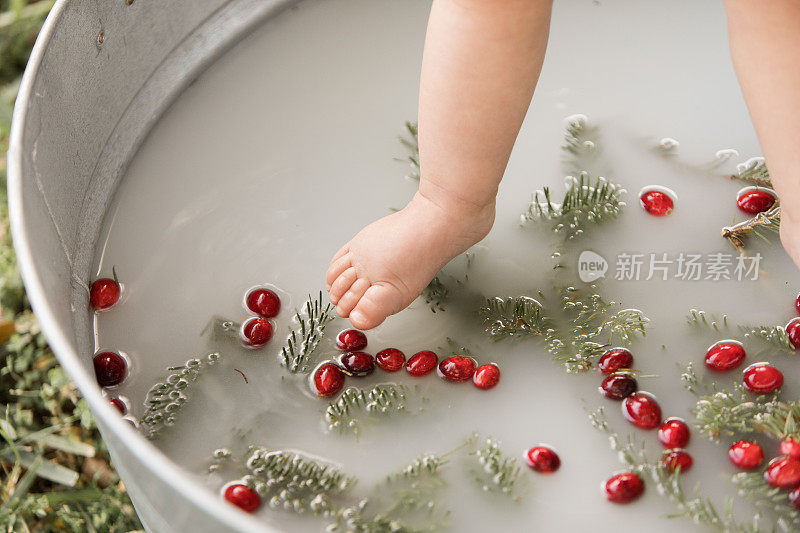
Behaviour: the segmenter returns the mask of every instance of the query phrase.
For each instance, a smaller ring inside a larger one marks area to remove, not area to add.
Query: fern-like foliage
[[[549,320],[544,314],[544,308],[536,299],[526,296],[504,298],[498,297],[487,299],[485,305],[479,309],[479,313],[483,320],[483,325],[485,333],[494,340],[544,335],[549,327]]]
[[[521,471],[516,458],[508,456],[501,450],[498,442],[491,438],[487,438],[482,446],[472,453],[480,466],[476,479],[481,489],[486,492],[496,492],[516,498],[516,491]]]
[[[763,157],[754,157],[743,163],[737,165],[737,174],[730,176],[733,179],[763,187],[772,188],[772,184],[769,172]]]
[[[325,420],[330,430],[338,430],[342,432],[352,432],[357,437],[368,420],[375,420],[380,417],[408,411],[407,387],[401,385],[387,384],[379,384],[367,389],[349,387],[335,400],[330,402],[325,412]]]
[[[339,507],[335,500],[348,491],[355,484],[355,478],[349,477],[335,467],[297,453],[285,451],[274,451],[261,448],[253,448],[245,464],[249,473],[243,478],[243,482],[257,491],[260,496],[268,502],[271,508],[301,513],[309,512],[314,514],[328,516],[337,511]]]
[[[739,329],[747,337],[753,337],[758,338],[776,347],[780,348],[789,352],[794,353],[796,350],[790,339],[788,334],[783,326],[740,326]]]
[[[551,190],[547,187],[535,192],[532,200],[522,218],[523,222],[545,220],[554,222],[553,231],[564,235],[566,239],[573,239],[582,235],[588,225],[601,223],[618,217],[625,205],[620,197],[626,192],[620,185],[607,181],[604,177],[592,178],[585,172],[580,172],[577,177],[568,177],[566,181],[566,191],[561,203],[555,203],[551,197]]]
[[[146,409],[140,420],[140,429],[148,439],[153,439],[165,428],[174,425],[177,415],[189,399],[187,392],[193,382],[197,380],[201,372],[206,368],[215,364],[221,356],[216,353],[211,353],[203,360],[195,358],[188,360],[183,366],[167,368],[171,373],[163,382],[159,382],[152,386],[147,393],[145,403]]]
[[[727,314],[720,317],[710,314],[705,311],[696,309],[691,309],[687,316],[687,322],[693,326],[699,326],[709,328],[716,331],[720,331],[729,327]]]
[[[406,158],[399,160],[408,162],[411,168],[411,172],[405,177],[416,181],[420,181],[419,143],[418,145],[418,124],[414,121],[406,121],[404,135],[399,136],[399,141],[408,151]]]
[[[433,312],[441,311],[445,310],[444,306],[450,295],[450,289],[441,281],[441,275],[436,275],[422,291],[422,296]]]
[[[310,370],[308,362],[311,355],[318,345],[324,334],[327,324],[333,320],[332,312],[333,308],[330,303],[323,305],[323,297],[321,291],[316,299],[309,296],[302,313],[298,311],[295,316],[296,326],[291,332],[281,352],[282,363],[291,373],[306,372]]]
[[[775,488],[766,483],[762,472],[741,472],[732,476],[731,480],[740,495],[751,501],[755,506],[774,518],[778,531],[800,531],[800,511],[789,503],[786,491],[779,488]]]
[[[703,496],[698,485],[692,495],[687,495],[682,486],[680,472],[668,473],[661,461],[650,461],[645,451],[644,441],[630,436],[625,440],[610,428],[605,418],[604,412],[601,408],[589,414],[590,420],[594,427],[608,435],[610,446],[625,466],[631,471],[650,481],[656,485],[657,492],[670,500],[677,509],[670,517],[686,517],[696,523],[705,524],[719,531],[727,533],[754,533],[762,531],[761,525],[762,517],[758,514],[749,522],[738,522],[735,518],[732,499],[727,499],[723,511],[719,511],[710,499]]]

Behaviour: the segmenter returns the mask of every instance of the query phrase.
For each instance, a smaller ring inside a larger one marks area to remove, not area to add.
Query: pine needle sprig
[[[548,186],[534,193],[533,198],[528,207],[521,217],[523,222],[545,220],[554,222],[553,231],[564,235],[566,239],[573,239],[582,235],[589,224],[601,223],[618,217],[626,204],[620,198],[627,191],[619,185],[608,181],[604,177],[592,178],[585,172],[580,172],[577,177],[568,177],[566,181],[566,192],[560,204],[554,203]]]
[[[476,458],[481,468],[476,480],[483,491],[488,492],[498,491],[502,494],[512,496],[516,498],[515,494],[521,470],[515,457],[509,457],[501,450],[498,442],[491,438],[487,438],[482,446],[471,454]]]
[[[336,429],[342,432],[351,432],[357,437],[363,428],[365,421],[362,417],[368,417],[372,420],[376,420],[378,416],[385,416],[407,412],[408,400],[407,396],[408,388],[402,385],[388,384],[379,384],[367,389],[349,387],[335,400],[330,402],[325,412],[325,420],[330,430]]]
[[[450,294],[450,290],[441,280],[439,275],[436,275],[422,291],[422,296],[427,304],[429,305],[432,312],[443,311],[445,310],[444,305],[448,299]]]
[[[741,181],[762,187],[772,188],[772,184],[769,172],[763,157],[754,157],[743,163],[737,165],[737,173],[728,177],[731,179]]]
[[[747,337],[753,337],[758,338],[772,345],[792,353],[794,353],[796,350],[790,339],[788,334],[783,326],[739,326],[740,331]]]
[[[800,511],[789,503],[786,491],[779,488],[775,488],[766,483],[762,472],[740,472],[732,476],[731,481],[736,486],[738,494],[750,500],[756,507],[764,510],[775,521],[778,531],[795,531],[800,530]]]
[[[549,328],[549,320],[544,314],[544,308],[536,299],[526,296],[504,298],[498,297],[487,299],[485,305],[479,309],[479,313],[483,320],[483,325],[485,333],[494,340],[509,338],[519,338],[533,336],[542,336]]]
[[[661,462],[653,462],[647,459],[644,440],[636,440],[633,436],[623,439],[611,429],[606,420],[603,407],[589,414],[590,421],[595,428],[607,434],[611,448],[616,452],[620,460],[630,471],[650,480],[656,485],[658,493],[667,497],[676,508],[676,512],[669,515],[671,517],[686,517],[696,523],[703,523],[725,533],[755,533],[760,531],[761,515],[755,515],[750,523],[737,522],[733,510],[733,499],[726,499],[724,509],[721,513],[712,501],[701,494],[699,486],[695,488],[694,493],[688,497],[682,487],[680,471],[669,473]]]
[[[589,118],[581,113],[564,118],[564,143],[561,148],[567,155],[566,166],[569,172],[575,173],[587,169],[588,163],[597,158],[600,152],[598,129],[590,124]]]
[[[691,309],[687,317],[687,321],[690,325],[707,327],[717,331],[730,328],[729,327],[727,314],[720,317],[708,313],[702,310]]]
[[[281,350],[282,364],[292,373],[301,372],[305,373],[309,371],[308,362],[311,355],[318,345],[324,334],[327,324],[334,319],[332,312],[333,308],[330,303],[323,306],[323,297],[321,291],[315,300],[310,295],[302,311],[295,314],[296,327],[292,329],[287,339],[286,344]]]
[[[419,145],[418,142],[418,126],[416,121],[405,121],[405,134],[398,137],[401,144],[408,150],[409,154],[403,159],[398,158],[399,161],[407,161],[411,168],[411,172],[405,177],[418,182],[420,179]]]
[[[249,472],[243,479],[244,483],[255,489],[262,498],[268,501],[271,508],[301,513],[310,512],[314,514],[328,516],[337,511],[338,507],[333,499],[347,492],[355,483],[355,478],[347,476],[337,468],[294,452],[269,450],[264,448],[253,448],[246,462],[246,467]]]
[[[205,360],[194,358],[189,360],[182,366],[167,368],[171,373],[164,381],[154,384],[147,393],[145,403],[146,409],[140,420],[140,427],[144,435],[149,439],[153,439],[165,428],[175,424],[176,416],[188,400],[187,391],[192,383],[196,381],[204,369],[215,364],[221,356],[217,353],[212,353],[207,356]]]
[[[778,233],[780,228],[781,216],[781,208],[778,203],[767,211],[759,213],[752,218],[736,224],[722,228],[721,233],[723,237],[729,240],[740,253],[745,251],[746,246],[745,240],[747,235],[753,235],[765,241],[769,242],[769,237]]]

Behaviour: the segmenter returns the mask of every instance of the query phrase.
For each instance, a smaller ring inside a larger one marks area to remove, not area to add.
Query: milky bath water
[[[279,357],[296,310],[321,291],[330,256],[364,225],[404,205],[416,189],[398,137],[416,114],[417,85],[429,2],[413,0],[326,0],[300,3],[264,25],[212,65],[168,110],[133,160],[108,212],[96,253],[96,274],[106,277],[114,267],[124,287],[122,302],[94,319],[96,349],[124,351],[132,366],[125,382],[110,392],[127,398],[132,419],[142,417],[147,390],[189,359],[219,352],[220,362],[203,370],[173,425],[160,431],[154,443],[213,492],[246,473],[240,464],[226,464],[209,474],[214,450],[229,449],[240,459],[250,445],[296,452],[331,463],[358,480],[348,501],[366,498],[383,479],[423,454],[447,454],[474,434],[494,438],[521,467],[516,498],[482,489],[478,464],[464,449],[451,453],[436,500],[451,511],[446,521],[453,531],[610,531],[704,529],[683,519],[665,518],[675,508],[649,484],[643,498],[631,506],[615,506],[604,499],[599,485],[622,467],[603,434],[591,427],[587,413],[603,405],[612,428],[645,440],[653,458],[661,453],[653,433],[635,429],[622,418],[618,404],[598,395],[599,373],[567,374],[538,340],[492,342],[475,316],[477,297],[529,296],[553,303],[557,283],[589,290],[577,272],[580,252],[607,269],[596,290],[625,307],[639,310],[651,320],[645,336],[632,345],[642,389],[655,394],[666,416],[690,417],[695,398],[681,387],[681,366],[692,361],[703,376],[702,359],[712,342],[742,334],[711,332],[689,326],[685,315],[693,308],[728,314],[734,324],[784,324],[792,315],[799,275],[776,241],[748,240],[748,254],[761,253],[758,279],[682,280],[673,261],[651,272],[651,257],[726,254],[736,263],[736,251],[720,234],[720,228],[745,218],[736,208],[736,193],[742,186],[723,177],[759,151],[729,59],[721,2],[557,2],[548,53],[538,88],[499,192],[496,224],[488,238],[445,270],[451,296],[435,314],[424,298],[368,334],[370,354],[394,346],[408,355],[427,349],[452,356],[448,338],[502,369],[501,383],[492,390],[379,370],[367,378],[348,379],[347,387],[391,383],[408,386],[409,412],[365,421],[358,435],[329,429],[323,415],[329,401],[315,397],[304,374],[288,374]],[[520,222],[534,191],[549,185],[558,199],[571,162],[563,146],[564,118],[584,113],[597,134],[594,170],[628,190],[622,215],[566,242],[547,222]],[[257,284],[274,287],[283,300],[272,341],[262,350],[250,350],[219,332],[218,320],[244,320],[243,294]],[[688,491],[696,484],[722,509],[724,496],[733,494],[726,448],[694,434],[689,449],[696,466],[682,477]],[[333,520],[261,507],[257,515],[281,530],[321,531]],[[638,191],[651,184],[669,188],[677,197],[673,214],[653,218],[638,206]],[[541,442],[556,448],[563,464],[556,474],[541,476],[524,466],[524,451]],[[784,398],[797,397],[797,362],[764,346],[748,352],[748,362],[772,360],[785,374]],[[335,334],[349,323],[337,318],[311,357],[313,364],[336,356]],[[637,280],[620,273],[625,257],[641,256],[644,262]],[[721,387],[732,386],[740,372],[718,377]],[[744,503],[736,503],[740,519],[753,513]]]

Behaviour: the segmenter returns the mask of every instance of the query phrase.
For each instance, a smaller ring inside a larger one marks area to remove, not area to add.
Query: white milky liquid
[[[213,450],[226,446],[241,454],[248,444],[300,451],[332,461],[360,480],[352,494],[363,497],[384,477],[424,453],[445,453],[474,432],[493,437],[522,464],[525,449],[544,441],[559,451],[563,465],[555,475],[541,476],[523,467],[525,489],[517,503],[481,491],[463,458],[455,456],[443,476],[448,482],[441,499],[451,508],[452,531],[673,531],[695,526],[686,520],[665,518],[674,508],[650,483],[643,499],[628,507],[609,504],[599,490],[600,483],[622,468],[603,435],[590,426],[586,412],[602,404],[616,430],[645,438],[652,458],[661,453],[654,433],[636,430],[622,419],[618,405],[597,395],[598,372],[568,376],[537,341],[491,343],[458,297],[445,312],[432,313],[422,300],[368,334],[371,354],[393,345],[409,355],[426,348],[446,355],[447,336],[472,349],[482,362],[497,361],[504,377],[493,391],[445,383],[433,374],[420,379],[382,373],[347,384],[363,386],[388,381],[418,386],[418,394],[431,400],[422,414],[383,421],[364,430],[360,438],[328,432],[321,416],[327,402],[313,397],[303,376],[290,376],[277,360],[295,308],[322,288],[330,256],[364,225],[404,205],[414,191],[397,137],[405,120],[415,119],[419,70],[429,2],[418,0],[326,0],[302,4],[268,23],[219,60],[182,95],[154,129],[133,162],[108,213],[96,256],[97,274],[108,275],[114,265],[125,287],[124,301],[96,319],[97,349],[123,350],[132,360],[132,371],[118,392],[131,400],[133,416],[142,416],[145,391],[166,375],[166,368],[217,350],[224,360],[201,376],[175,426],[165,430],[156,444],[213,492],[235,477],[236,469],[205,473]],[[778,244],[751,240],[750,250],[764,255],[758,281],[614,280],[616,257],[621,253],[734,253],[719,228],[744,218],[734,203],[739,185],[720,176],[760,152],[729,60],[722,2],[574,1],[556,3],[549,51],[535,97],[501,186],[495,228],[475,252],[467,289],[487,296],[553,293],[552,254],[563,241],[546,223],[519,225],[532,191],[549,184],[560,198],[564,174],[562,120],[582,112],[600,129],[598,168],[629,191],[622,217],[567,245],[563,279],[576,278],[574,255],[589,248],[609,260],[610,270],[598,286],[606,296],[645,313],[653,321],[646,337],[633,345],[637,369],[659,377],[639,379],[640,388],[656,394],[666,416],[691,417],[692,396],[680,387],[680,365],[692,361],[701,368],[707,346],[732,334],[697,333],[684,318],[691,307],[728,313],[734,323],[783,324],[793,315],[794,296],[800,288],[797,272]],[[235,343],[201,334],[213,316],[244,320],[242,296],[249,287],[269,283],[282,290],[283,306],[272,342],[262,351],[244,350]],[[721,509],[724,496],[733,494],[725,445],[711,444],[695,433],[688,449],[695,459],[694,469],[683,477],[687,491],[699,482]],[[665,218],[650,217],[638,206],[637,191],[652,184],[668,187],[678,195],[675,212]],[[301,518],[263,506],[258,515],[263,521],[294,531],[321,531],[328,521]],[[797,393],[797,363],[774,350],[759,353],[754,342],[747,361],[771,360],[786,374],[785,398]],[[348,323],[337,318],[313,359],[318,362],[337,354],[331,338]],[[741,153],[712,173],[690,168],[710,162],[721,148]],[[653,149],[667,136],[681,142],[670,159]],[[723,387],[732,386],[740,372],[718,379]],[[765,442],[767,455],[775,454],[774,443]]]

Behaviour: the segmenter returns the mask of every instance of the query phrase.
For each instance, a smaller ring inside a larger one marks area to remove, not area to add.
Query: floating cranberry
[[[126,414],[127,410],[127,408],[125,404],[121,399],[117,398],[110,398],[109,400],[110,404],[114,406],[122,415]]]
[[[394,348],[389,348],[384,350],[383,350],[376,355],[376,362],[379,367],[385,371],[390,372],[395,372],[401,370],[405,364],[405,356],[403,352]]]
[[[680,449],[676,449],[672,450],[666,450],[662,458],[662,462],[669,473],[673,473],[679,469],[681,473],[684,473],[690,469],[693,464],[693,460],[690,454]]]
[[[790,342],[795,349],[800,348],[800,317],[793,319],[785,326],[785,330],[789,338]],[[800,296],[799,299],[800,302]]]
[[[375,361],[372,355],[364,352],[350,352],[341,355],[340,360],[340,364],[348,374],[356,376],[365,376],[373,372],[375,365]]]
[[[660,425],[662,418],[661,408],[655,398],[651,394],[644,392],[639,392],[625,398],[622,404],[622,413],[627,420],[636,426],[642,429],[654,429]]]
[[[788,500],[791,505],[800,510],[800,486],[792,490],[788,496]]]
[[[114,279],[102,278],[92,283],[90,290],[90,302],[93,308],[100,310],[104,310],[109,308],[115,304],[119,299],[120,295],[120,286]]]
[[[264,318],[272,318],[278,315],[281,307],[281,302],[279,296],[271,290],[264,288],[251,289],[246,295],[245,300],[246,307],[252,312]]]
[[[628,369],[632,368],[634,359],[632,353],[628,350],[624,348],[614,348],[605,352],[600,358],[598,362],[598,367],[601,372],[605,374],[612,374],[622,369]]]
[[[654,216],[661,217],[668,215],[674,210],[674,201],[671,195],[664,191],[650,188],[643,191],[640,196],[640,203],[646,212]]]
[[[411,376],[418,377],[423,376],[433,371],[437,364],[438,360],[438,356],[433,351],[421,351],[412,356],[406,363],[406,370]]]
[[[557,453],[549,447],[539,445],[532,448],[526,454],[527,465],[534,470],[541,473],[554,473],[560,466],[561,462]]]
[[[333,363],[327,362],[319,366],[313,374],[313,383],[317,394],[322,397],[332,397],[339,393],[343,387],[345,382],[345,375],[341,368]]]
[[[783,375],[779,370],[768,363],[756,363],[746,368],[743,373],[743,381],[745,388],[751,392],[758,394],[767,394],[775,392],[782,387],[784,379]]]
[[[488,364],[485,364],[477,368],[473,377],[473,382],[476,387],[486,390],[493,388],[499,383],[500,377],[500,371],[498,366],[492,362]]]
[[[357,351],[362,350],[366,347],[368,343],[366,335],[361,331],[353,329],[341,331],[339,334],[336,341],[337,346],[342,350],[349,351]]]
[[[622,473],[613,476],[605,482],[603,489],[608,500],[614,503],[623,504],[629,503],[637,499],[643,494],[645,487],[643,482],[637,474],[633,473]]]
[[[779,448],[779,452],[781,455],[785,455],[793,457],[800,458],[800,443],[795,439],[791,437],[786,437],[781,440]]]
[[[740,210],[749,214],[756,214],[764,212],[768,210],[775,204],[776,200],[775,194],[770,190],[758,188],[747,188],[739,192],[737,200],[737,204]]]
[[[713,371],[720,372],[728,371],[739,367],[744,360],[746,355],[743,345],[739,342],[734,340],[724,340],[716,343],[709,348],[705,357],[705,363],[706,367]]]
[[[605,378],[600,385],[599,390],[602,395],[613,400],[621,400],[636,392],[638,385],[636,380],[631,376],[627,374],[613,374]]]
[[[263,318],[251,318],[242,324],[241,333],[242,339],[247,346],[257,348],[263,346],[272,338],[273,332],[273,327],[270,321]]]
[[[765,481],[773,487],[784,489],[797,487],[800,483],[800,459],[788,456],[786,457],[779,457],[772,460],[768,465],[764,474]]]
[[[796,296],[795,306],[798,313],[800,313],[800,294],[798,294],[797,298]]]
[[[224,492],[224,499],[240,508],[246,512],[251,513],[255,512],[261,504],[261,499],[256,491],[242,484],[234,484],[227,487]]]
[[[737,467],[743,470],[752,470],[758,467],[762,462],[764,457],[762,447],[758,444],[751,441],[738,441],[729,448],[728,455],[731,462]]]
[[[93,364],[97,380],[100,385],[106,387],[114,386],[120,384],[126,376],[127,372],[127,363],[124,357],[118,353],[114,352],[102,352],[93,357]]]
[[[688,443],[690,439],[690,430],[687,424],[682,419],[673,417],[665,420],[658,429],[657,436],[660,443],[667,448],[671,449],[680,448],[684,448]]]
[[[452,356],[441,361],[438,366],[438,373],[441,378],[453,382],[465,382],[471,380],[474,375],[476,367],[474,360],[463,356]]]

